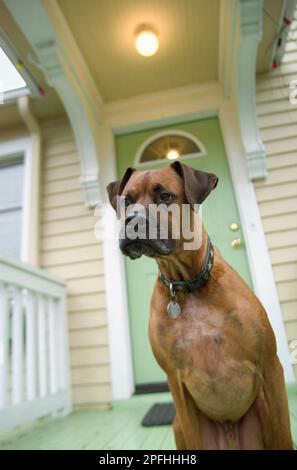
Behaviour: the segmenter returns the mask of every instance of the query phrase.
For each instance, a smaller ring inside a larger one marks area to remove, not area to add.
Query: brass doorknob
[[[230,230],[233,231],[237,231],[239,229],[239,225],[236,223],[231,223],[230,226]]]
[[[233,240],[232,240],[231,244],[232,248],[237,248],[241,246],[242,244],[242,242],[240,238],[238,238]]]

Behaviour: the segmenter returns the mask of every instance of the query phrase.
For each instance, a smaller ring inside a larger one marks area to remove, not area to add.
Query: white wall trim
[[[32,176],[30,171],[32,167],[30,164],[31,152],[31,147],[32,141],[28,136],[23,138],[16,139],[0,142],[0,161],[4,159],[6,160],[12,159],[19,156],[23,158],[24,168],[23,202],[22,219],[22,229],[21,252],[21,261],[30,262],[28,258],[29,248],[28,244],[30,239],[31,227],[35,225],[36,221],[31,219],[31,212],[29,206],[32,194],[31,178]]]
[[[267,174],[266,163],[266,151],[261,139],[257,120],[256,101],[256,62],[258,46],[262,36],[262,10],[263,4],[262,0],[240,0],[239,7],[240,31],[240,37],[237,52],[237,102],[241,127],[242,140],[248,165],[248,169],[249,175],[252,180],[264,178]]]
[[[125,269],[123,257],[119,249],[119,245],[117,237],[112,239],[107,239],[103,241],[103,251],[105,263],[105,268],[104,273],[105,279],[108,327],[109,349],[112,389],[112,399],[117,400],[130,398],[135,389],[133,369],[132,351],[130,327]],[[104,220],[112,226],[115,215],[110,206],[108,218]]]
[[[17,104],[19,112],[30,133],[30,142],[31,140],[30,151],[26,159],[26,183],[25,201],[24,220],[26,224],[30,221],[28,226],[24,232],[24,259],[29,263],[38,267],[39,263],[40,226],[40,190],[41,150],[41,131],[38,123],[31,111],[29,104],[29,100],[28,96],[19,97]]]
[[[156,133],[149,137],[141,144],[136,153],[134,160],[134,165],[138,168],[144,167],[149,164],[154,165],[163,164],[164,160],[157,161],[143,162],[140,161],[143,152],[146,148],[149,145],[157,139],[166,136],[172,136],[176,135],[188,138],[190,140],[197,145],[198,148],[200,148],[200,151],[192,154],[185,154],[180,156],[179,160],[201,157],[207,155],[206,149],[203,143],[197,137],[192,134],[188,132],[177,129],[173,129],[169,128],[171,129],[166,129]]]
[[[132,352],[128,306],[126,279],[124,261],[123,256],[119,249],[119,245],[117,236],[110,238],[103,238],[104,270],[108,324],[109,349],[111,373],[112,391],[112,399],[128,399],[133,393],[135,388],[133,375]],[[100,162],[104,169],[101,173],[101,180],[102,187],[106,187],[109,182],[118,179],[116,167],[116,157],[114,141],[114,137],[111,129],[106,126],[101,126],[98,132],[98,141],[100,148],[100,155],[104,155],[104,161]],[[112,227],[115,219],[115,214],[109,203],[106,190],[103,195],[104,202],[107,204],[108,210],[104,212],[105,216],[104,223],[106,227]],[[101,204],[95,211],[95,216],[100,214]]]

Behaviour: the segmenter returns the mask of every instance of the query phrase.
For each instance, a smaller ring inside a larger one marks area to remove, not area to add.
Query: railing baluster
[[[47,359],[46,348],[47,344],[46,339],[46,300],[43,295],[39,295],[38,298],[38,342],[39,362],[38,366],[39,372],[39,393],[41,397],[45,397],[47,394]]]
[[[13,312],[12,329],[12,388],[12,398],[13,404],[20,404],[22,400],[23,392],[23,323],[22,300],[22,292],[20,288],[14,287],[12,290],[13,294],[12,307]]]
[[[50,415],[55,416],[68,414],[71,410],[71,397],[66,298],[66,287],[65,282],[39,269],[22,262],[6,259],[0,257],[0,433],[42,417]]]
[[[35,311],[36,307],[36,302],[35,295],[30,291],[28,291],[26,297],[26,360],[26,368],[27,390],[27,398],[30,402],[36,398],[36,335],[36,315]]]
[[[0,409],[4,409],[7,404],[8,400],[8,357],[9,335],[8,321],[9,315],[9,310],[8,295],[6,286],[2,283],[0,283]]]
[[[48,305],[49,307],[49,357],[50,373],[49,371],[50,379],[50,391],[52,394],[57,392],[57,359],[58,361],[57,354],[57,321],[56,317],[57,313],[57,303],[54,298],[50,297]]]
[[[67,353],[69,349],[68,338],[67,310],[66,301],[66,296],[65,294],[57,301],[57,310],[58,316],[57,320],[58,332],[58,357],[59,359],[57,363],[58,365],[58,389],[65,391],[67,397],[65,403],[65,405],[62,412],[64,415],[69,413],[71,409],[71,391],[69,386],[70,382],[70,370],[69,357]]]

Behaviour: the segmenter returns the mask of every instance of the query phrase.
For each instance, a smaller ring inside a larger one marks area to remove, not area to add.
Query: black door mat
[[[135,394],[142,394],[153,393],[168,392],[169,390],[168,383],[166,382],[149,382],[151,383],[147,383],[137,384],[135,388]]]
[[[142,426],[153,426],[168,425],[172,424],[173,420],[175,416],[175,411],[174,404],[170,402],[171,403],[157,403],[152,406],[149,410],[144,417],[142,421]]]

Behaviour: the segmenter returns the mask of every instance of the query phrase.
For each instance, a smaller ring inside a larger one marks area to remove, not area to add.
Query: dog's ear
[[[181,164],[178,160],[170,165],[184,180],[184,186],[185,194],[187,201],[193,209],[194,204],[201,204],[206,198],[209,194],[216,186],[218,182],[218,177],[214,174],[194,169],[186,165]]]
[[[106,188],[108,194],[109,200],[113,208],[116,210],[117,202],[117,196],[119,196],[122,194],[123,190],[135,169],[129,167],[124,174],[122,178],[122,179],[109,183]]]

